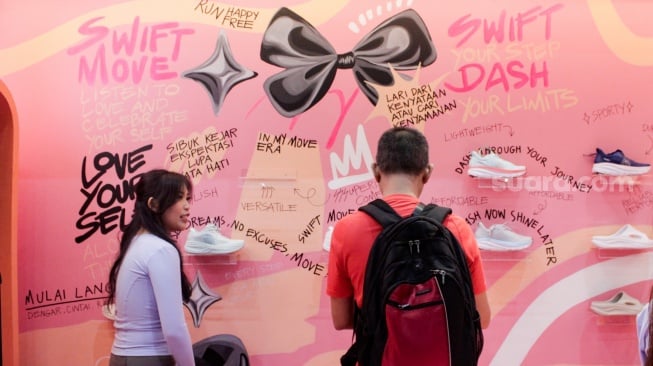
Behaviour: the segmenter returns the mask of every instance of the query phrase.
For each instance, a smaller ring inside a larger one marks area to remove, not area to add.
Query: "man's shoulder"
[[[357,210],[339,219],[335,224],[333,235],[338,237],[340,240],[344,241],[359,240],[361,237],[366,236],[370,233],[377,234],[381,231],[380,224],[372,217],[363,211]]]
[[[337,220],[336,225],[344,227],[354,226],[366,221],[373,219],[368,215],[358,209],[344,216]]]
[[[444,220],[443,224],[457,239],[461,244],[465,244],[465,242],[469,241],[471,235],[473,238],[473,232],[470,226],[464,218],[454,213],[452,213]]]
[[[450,226],[457,227],[462,225],[469,226],[466,220],[462,217],[453,212],[447,216],[443,223],[446,227]]]

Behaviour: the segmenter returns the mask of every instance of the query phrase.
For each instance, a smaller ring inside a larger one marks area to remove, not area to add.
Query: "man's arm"
[[[461,245],[464,251],[469,267],[472,283],[475,293],[475,299],[477,310],[480,316],[481,326],[484,330],[489,326],[491,318],[491,312],[487,295],[485,280],[485,276],[479,248],[472,229],[462,217],[455,215],[449,215],[444,222],[445,226],[450,229]]]
[[[491,318],[491,312],[487,295],[487,292],[483,292],[475,295],[476,306],[480,316],[481,327],[484,329],[488,328]]]
[[[353,329],[353,318],[354,302],[352,297],[342,298],[335,298],[331,297],[331,312],[333,325],[336,330]]]

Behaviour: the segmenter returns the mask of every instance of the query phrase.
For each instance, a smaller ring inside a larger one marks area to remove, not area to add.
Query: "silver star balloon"
[[[221,31],[214,51],[210,58],[201,65],[184,73],[183,76],[199,82],[204,86],[211,96],[214,114],[218,114],[226,97],[227,93],[236,85],[257,76],[257,73],[246,68],[240,65],[235,59],[230,48],[225,32]]]
[[[197,270],[196,276],[192,284],[192,292],[189,301],[185,302],[184,305],[189,311],[193,319],[194,327],[199,328],[203,316],[207,309],[214,303],[222,299],[220,295],[215,293],[207,286],[202,277],[201,273]]]

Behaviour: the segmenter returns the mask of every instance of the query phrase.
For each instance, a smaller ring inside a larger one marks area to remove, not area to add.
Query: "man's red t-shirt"
[[[359,308],[362,304],[363,285],[367,260],[374,241],[381,231],[381,225],[368,215],[360,211],[357,211],[344,217],[336,223],[332,236],[329,257],[327,283],[327,295],[334,298],[345,298],[354,296]],[[465,253],[470,271],[474,293],[479,294],[486,291],[485,277],[477,243],[470,226],[460,217],[452,214],[447,217],[443,223],[453,234],[459,242]],[[419,202],[416,197],[402,194],[394,194],[383,198],[401,217],[410,216]]]

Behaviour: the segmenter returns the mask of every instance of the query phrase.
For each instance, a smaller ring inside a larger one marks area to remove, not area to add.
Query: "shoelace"
[[[493,231],[501,229],[501,230],[506,231],[514,232],[508,225],[504,223],[505,224],[496,224],[491,226],[489,230],[492,234]]]

